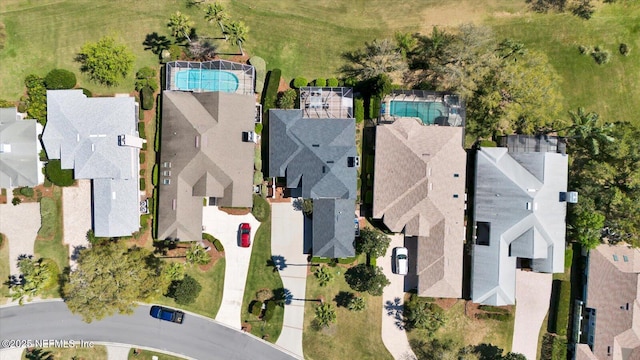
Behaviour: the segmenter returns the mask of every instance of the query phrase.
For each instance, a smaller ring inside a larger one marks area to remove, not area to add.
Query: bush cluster
[[[292,89],[287,89],[279,94],[278,104],[278,108],[285,109],[293,109],[295,105],[295,102],[297,98],[297,94],[296,90]]]
[[[253,56],[248,60],[249,64],[253,66],[255,70],[255,93],[262,93],[264,88],[266,73],[266,61],[262,58],[257,56]]]
[[[596,63],[600,65],[608,63],[610,61],[610,57],[611,55],[609,51],[601,48],[602,47],[596,46],[591,54],[591,56],[595,59]]]
[[[53,69],[45,76],[44,80],[46,87],[46,89],[51,90],[66,89],[70,89],[74,88],[77,82],[75,74],[73,72],[63,69]]]
[[[262,311],[262,306],[263,302],[258,300],[251,302],[251,307],[250,312],[255,316],[259,317]]]
[[[141,104],[142,109],[146,110],[150,110],[153,109],[154,103],[154,97],[153,93],[154,93],[153,89],[149,86],[144,86],[141,90],[140,92]]]
[[[306,78],[302,77],[296,77],[293,82],[293,86],[294,88],[298,88],[307,86],[309,82]]]
[[[142,68],[137,71],[136,76],[135,89],[138,91],[142,90],[146,86],[150,87],[154,92],[158,90],[157,73],[156,69],[147,66]]]
[[[336,78],[329,78],[327,81],[327,86],[330,87],[338,87],[339,85],[339,80]]]
[[[21,187],[19,191],[21,195],[25,196],[26,197],[33,197],[34,193],[34,189],[30,187]]]
[[[267,322],[271,320],[273,317],[275,310],[276,306],[276,302],[274,301],[268,301],[266,304],[266,308],[264,313],[263,320]]]
[[[198,281],[189,275],[185,275],[181,281],[174,281],[170,286],[167,295],[175,300],[177,304],[183,305],[193,303],[198,296],[202,288]]]
[[[327,80],[324,78],[317,78],[315,81],[315,86],[320,87],[325,87],[327,84]]]
[[[630,50],[629,46],[625,43],[621,43],[619,46],[619,52],[624,56],[628,56],[630,52]]]
[[[267,79],[267,84],[264,90],[263,103],[263,111],[266,113],[270,109],[275,108],[276,106],[278,95],[278,89],[280,81],[281,75],[281,69],[274,69],[269,72]]]
[[[47,115],[46,108],[46,87],[44,81],[44,79],[36,75],[30,74],[25,79],[25,85],[27,89],[27,96],[26,101],[27,113],[29,117],[37,120],[42,125],[46,124],[46,119]]]

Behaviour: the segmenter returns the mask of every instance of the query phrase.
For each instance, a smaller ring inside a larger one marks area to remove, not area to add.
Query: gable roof
[[[139,147],[125,145],[122,135],[142,143],[138,136],[137,126],[138,106],[133,97],[123,96],[96,98],[87,98],[81,90],[48,90],[47,95],[47,121],[42,138],[49,159],[61,159],[61,168],[74,170],[74,179],[93,179],[92,193],[93,225],[95,235],[99,237],[111,237],[128,236],[139,229],[140,200],[138,176],[139,170]]]
[[[0,187],[5,188],[28,186],[36,186],[38,183],[38,154],[37,137],[38,133],[36,120],[23,120],[17,112],[16,108],[0,108]]]
[[[568,161],[566,155],[549,152],[512,152],[506,148],[482,148],[477,152],[474,217],[477,227],[487,229],[486,236],[478,231],[478,238],[473,248],[472,283],[472,298],[474,302],[492,305],[506,305],[515,303],[515,275],[517,258],[531,259],[531,266],[534,271],[551,273],[564,271],[565,230],[566,203],[560,201],[560,192],[567,192]]]
[[[625,245],[616,246],[604,244],[589,252],[587,294],[585,306],[596,310],[595,329],[591,351],[588,346],[584,348],[584,354],[579,354],[577,360],[589,359],[593,356],[599,359],[625,360],[640,359],[640,276],[640,249],[635,249]],[[611,350],[611,356],[607,356],[609,346]]]
[[[303,198],[333,198],[356,199],[356,186],[357,168],[353,164],[353,160],[357,155],[355,144],[355,119],[313,119],[303,118],[303,110],[270,110],[269,117],[269,177],[286,177],[287,188],[301,188]]]
[[[342,258],[355,256],[355,250],[353,244],[355,238],[354,217],[355,201],[347,199],[316,199],[313,203],[313,255],[316,256],[332,258]]]
[[[174,91],[163,91],[163,102],[160,161],[159,166],[159,201],[158,238],[163,239],[170,237],[187,241],[200,239],[202,232],[202,197],[216,197],[218,205],[230,207],[252,207],[254,157],[255,143],[243,141],[243,133],[254,130],[255,97],[248,95],[220,92],[209,92],[197,93]]]
[[[406,237],[415,237],[417,244],[418,295],[424,296],[457,298],[461,296],[463,246],[465,233],[464,228],[466,153],[462,147],[463,127],[425,126],[410,118],[398,118],[391,124],[383,124],[376,127],[376,146],[373,207],[373,218],[382,218],[386,226],[394,232],[404,231]]]

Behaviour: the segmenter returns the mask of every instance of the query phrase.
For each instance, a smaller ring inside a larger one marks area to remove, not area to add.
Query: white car
[[[395,269],[395,273],[402,275],[407,275],[408,271],[408,252],[407,248],[403,247],[398,247],[394,249]]]

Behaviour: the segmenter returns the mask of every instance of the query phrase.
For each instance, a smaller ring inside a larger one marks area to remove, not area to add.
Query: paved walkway
[[[282,332],[276,344],[303,358],[303,350],[302,341],[304,322],[304,299],[306,295],[307,257],[303,252],[304,234],[304,221],[302,212],[294,209],[292,203],[281,203],[272,203],[272,237],[271,248],[272,256],[283,258],[279,272],[285,289],[289,290],[292,298],[291,302],[285,305],[283,327]]]
[[[107,360],[126,360],[128,359],[128,355],[131,348],[131,347],[125,345],[121,346],[113,345],[108,345],[107,347],[106,345],[107,353]]]
[[[512,348],[512,352],[516,352],[525,355],[527,359],[532,360],[537,359],[537,348],[539,332],[549,308],[552,284],[552,274],[530,272],[524,271],[517,271],[516,276],[516,308],[514,330]]]
[[[76,267],[76,260],[75,252],[89,246],[89,243],[86,237],[87,232],[92,228],[91,219],[91,180],[77,180],[77,185],[69,187],[63,187],[62,206],[63,204],[63,244],[68,245],[69,253],[69,262],[72,269]]]
[[[241,329],[241,310],[246,281],[255,233],[260,224],[250,213],[246,215],[230,215],[221,211],[215,206],[205,206],[203,210],[203,218],[204,232],[208,233],[220,240],[224,247],[226,262],[223,294],[221,306],[215,319],[236,329]],[[251,247],[242,249],[239,245],[239,225],[245,222],[251,224]]]
[[[383,268],[383,272],[389,280],[391,284],[384,288],[382,299],[383,303],[382,316],[382,330],[381,335],[384,345],[394,358],[404,360],[417,359],[409,344],[403,324],[402,317],[404,298],[404,276],[399,275],[392,273],[393,253],[393,248],[404,246],[404,234],[397,234],[390,237],[391,243],[385,255],[377,259],[377,265]],[[410,253],[409,256],[414,255]]]
[[[12,205],[9,200],[7,204],[0,204],[0,232],[6,236],[5,241],[8,241],[9,249],[10,274],[15,275],[20,274],[17,264],[18,257],[23,254],[30,255],[34,255],[34,245],[36,237],[41,225],[40,206],[39,202],[29,203],[23,203],[16,206]],[[9,195],[11,190],[7,190]]]
[[[22,354],[24,350],[24,348],[11,348],[7,349],[0,349],[0,360],[21,360],[22,358]]]

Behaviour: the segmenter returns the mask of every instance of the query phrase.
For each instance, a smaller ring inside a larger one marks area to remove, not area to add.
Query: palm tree
[[[194,244],[187,250],[186,255],[186,261],[191,264],[204,265],[208,264],[211,260],[210,256],[202,245],[198,244]]]
[[[333,280],[334,276],[333,275],[329,270],[329,269],[323,266],[321,266],[316,269],[314,273],[315,276],[318,280],[320,286],[323,287]]]
[[[187,39],[188,41],[192,41],[191,40],[188,35],[192,28],[194,24],[187,15],[183,14],[179,11],[175,12],[177,13],[171,15],[169,19],[169,23],[167,25],[170,29],[174,37],[179,40]]]
[[[316,307],[315,313],[315,320],[318,327],[328,327],[332,323],[336,321],[336,314],[335,310],[331,304],[326,303]]]
[[[612,123],[600,123],[598,114],[594,112],[586,112],[584,108],[580,107],[577,111],[568,111],[572,121],[572,125],[562,130],[566,131],[567,138],[571,141],[575,141],[577,145],[592,155],[598,155],[603,144],[614,142],[616,140],[610,135],[615,125]]]
[[[239,46],[240,51],[240,55],[244,56],[244,52],[242,46],[243,43],[246,39],[249,29],[242,21],[234,21],[228,24],[227,31],[229,38],[233,44],[234,43]]]
[[[362,297],[357,296],[352,298],[351,298],[347,306],[349,310],[358,312],[363,311],[366,307],[366,302],[364,298]]]
[[[37,348],[29,350],[28,348],[25,354],[25,358],[29,360],[53,360],[54,358],[52,352],[47,350],[46,351],[41,348]]]
[[[406,69],[406,62],[401,50],[394,42],[388,39],[374,40],[370,43],[365,43],[365,47],[352,52],[343,53],[343,57],[348,63],[341,70],[345,75],[355,77],[362,80],[371,79],[382,74],[390,74],[402,71]]]
[[[215,4],[208,4],[205,10],[205,20],[210,23],[217,22],[226,41],[227,39],[227,32],[225,31],[224,22],[228,20],[228,14],[224,11],[224,7],[218,2],[213,3]]]

